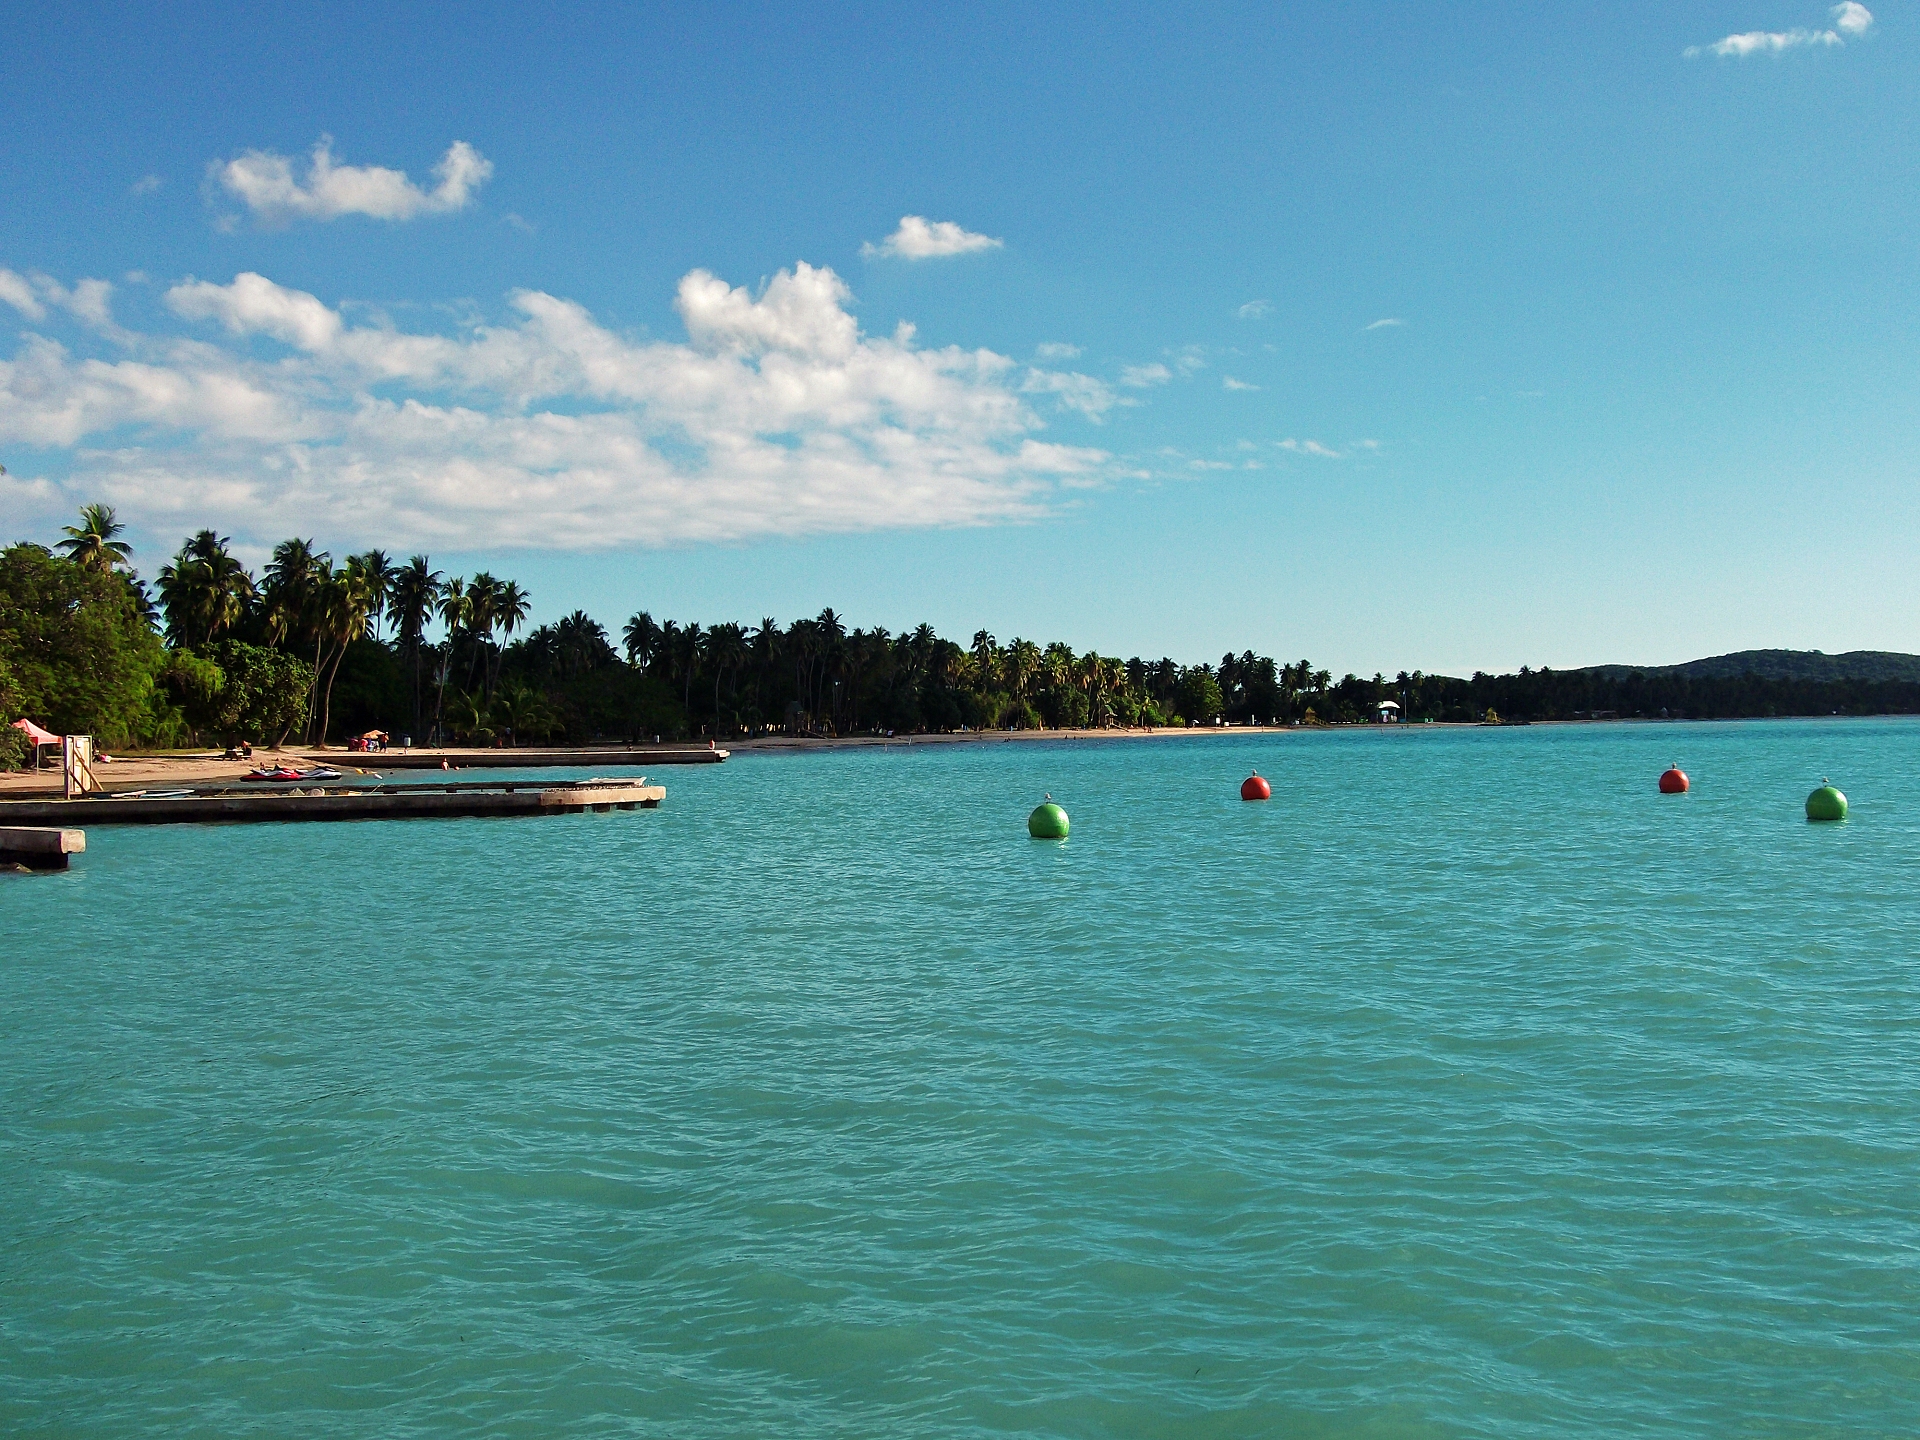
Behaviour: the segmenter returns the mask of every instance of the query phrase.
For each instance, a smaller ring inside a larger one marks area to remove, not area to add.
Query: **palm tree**
[[[491,738],[492,707],[481,694],[456,690],[448,715],[452,729],[457,736],[463,736],[471,743],[484,743]]]
[[[352,641],[368,637],[374,607],[370,585],[358,557],[350,557],[337,574],[327,577],[316,598],[316,623],[328,646],[318,743],[324,749],[329,732],[331,692],[341,663]]]
[[[475,665],[481,658],[485,646],[490,643],[497,618],[497,608],[500,592],[500,583],[489,572],[481,572],[475,575],[468,589],[469,608],[466,627],[474,642],[469,661],[468,683],[471,688]]]
[[[1126,663],[1117,657],[1104,660],[1105,672],[1102,695],[1124,697],[1127,705],[1127,724],[1132,725],[1136,717],[1137,701],[1130,695],[1131,677]]]
[[[805,729],[815,728],[812,713],[812,668],[819,646],[817,621],[797,620],[788,627],[785,638],[786,648],[793,661],[795,701],[807,716]]]
[[[645,669],[650,665],[659,645],[662,632],[648,612],[639,611],[630,618],[623,629],[622,635],[627,661],[630,666]]]
[[[1003,669],[1015,700],[1024,706],[1028,700],[1029,687],[1040,670],[1040,650],[1033,642],[1017,637],[1008,645]]]
[[[530,596],[514,581],[509,580],[500,586],[494,602],[494,615],[503,640],[510,636],[526,619],[530,610]],[[500,667],[504,652],[496,646],[493,680],[490,691],[498,684]]]
[[[446,649],[441,659],[437,681],[435,732],[440,730],[447,682],[458,637],[468,623],[471,609],[464,577],[455,577],[441,584],[438,601],[439,616],[447,628]]]
[[[724,623],[713,627],[707,632],[706,643],[707,662],[714,672],[714,701],[713,710],[716,734],[719,728],[719,694],[721,678],[727,669],[735,668],[746,661],[749,655],[742,627],[738,624]]]
[[[117,538],[126,528],[117,521],[113,507],[95,503],[84,506],[80,513],[81,525],[62,527],[67,539],[59,542],[56,548],[65,551],[69,559],[92,571],[109,572],[116,566],[130,564],[131,546]]]
[[[555,717],[545,698],[531,688],[517,682],[503,688],[493,700],[492,713],[506,729],[509,745],[515,745],[522,734],[537,740],[550,732]]]
[[[161,568],[159,586],[169,639],[177,646],[207,645],[221,632],[237,624],[258,592],[251,576],[227,549],[228,539],[204,529],[185,542],[173,561]]]
[[[440,591],[441,574],[431,568],[428,556],[415,555],[392,576],[387,604],[388,617],[396,626],[403,651],[410,654],[413,664],[413,729],[419,732],[421,717],[420,694],[420,652],[423,644],[425,627],[434,614]]]
[[[557,656],[562,677],[572,674],[585,674],[616,658],[603,627],[584,611],[576,610],[561,620],[554,628]]]
[[[319,584],[331,576],[331,562],[327,552],[314,550],[312,541],[292,538],[277,545],[263,574],[263,596],[269,636],[277,643],[298,643],[314,631],[314,612]]]
[[[360,573],[364,580],[371,606],[369,619],[374,629],[374,638],[379,638],[379,625],[385,614],[393,586],[399,574],[383,550],[373,549],[358,557]]]
[[[264,575],[265,617],[270,638],[277,644],[304,647],[309,638],[313,645],[312,674],[308,696],[309,727],[318,709],[318,691],[327,636],[325,590],[334,577],[328,552],[314,550],[312,541],[292,537],[276,546]]]
[[[982,628],[972,636],[971,654],[978,668],[980,689],[984,691],[992,688],[997,676],[999,654],[994,636]]]
[[[690,715],[690,692],[703,642],[703,628],[696,622],[691,622],[680,632],[679,639],[680,654],[676,657],[683,673],[683,709]]]
[[[751,642],[754,670],[753,691],[756,710],[762,710],[768,699],[767,690],[772,684],[774,667],[777,662],[782,638],[780,627],[775,617],[764,617],[753,631]]]

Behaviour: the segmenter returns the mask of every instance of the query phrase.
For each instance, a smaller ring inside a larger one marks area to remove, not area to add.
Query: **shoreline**
[[[1480,722],[1349,723],[1306,726],[1228,726],[986,731],[822,738],[777,736],[727,741],[721,748],[733,755],[792,755],[828,751],[901,748],[932,745],[1161,740],[1245,736],[1298,736],[1347,732],[1386,733],[1580,726],[1684,725],[1752,720],[1805,720],[1899,718],[1895,716],[1784,716],[1776,717],[1729,717],[1720,721],[1642,717],[1602,720],[1556,720],[1487,726]],[[212,752],[176,754],[131,754],[101,765],[95,774],[105,789],[116,790],[152,785],[236,782],[255,765],[284,764],[301,769],[323,762],[351,777],[370,777],[419,768],[420,756],[443,757],[454,771],[499,768],[489,763],[501,750],[463,747],[411,747],[409,766],[381,766],[379,754],[304,747],[256,748],[251,760],[229,761]],[[60,770],[0,772],[0,798],[27,799],[62,793]],[[626,745],[568,746],[567,754],[588,757],[574,764],[557,763],[553,768],[593,768],[595,752],[618,754],[634,748]],[[522,752],[547,747],[511,747]],[[698,748],[692,741],[674,748]]]

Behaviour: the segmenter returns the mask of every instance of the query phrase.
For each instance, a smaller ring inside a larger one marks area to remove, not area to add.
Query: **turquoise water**
[[[1840,722],[1337,733],[760,756],[668,772],[661,811],[541,820],[96,830],[73,872],[0,881],[0,1433],[34,1436],[1867,1436],[1920,1430],[1920,924],[1920,723]],[[1855,802],[1847,824],[1808,826],[1801,800],[1828,773]],[[1069,842],[1030,842],[1023,818],[1047,789],[1073,813]],[[1272,804],[1241,804],[1236,785],[1254,765],[1276,783]],[[1662,799],[1654,778],[1678,757],[1696,789]]]

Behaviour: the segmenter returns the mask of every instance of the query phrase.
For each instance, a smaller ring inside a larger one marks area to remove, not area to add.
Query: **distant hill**
[[[1570,673],[1619,678],[1637,672],[1643,675],[1674,675],[1692,679],[1735,679],[1750,674],[1769,680],[1825,682],[1848,680],[1882,682],[1920,683],[1920,655],[1874,651],[1856,651],[1832,656],[1822,652],[1768,649],[1744,651],[1667,666],[1601,665]]]

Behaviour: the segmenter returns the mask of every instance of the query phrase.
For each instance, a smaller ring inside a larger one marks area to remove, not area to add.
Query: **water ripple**
[[[516,822],[96,830],[74,872],[0,884],[0,1185],[0,1430],[20,1435],[857,1435],[1164,1436],[1907,1435],[1920,1427],[1920,1025],[1911,883],[1920,859],[1920,725],[1891,721],[1354,733],[758,757],[671,773],[661,811]],[[1844,777],[1855,819],[1808,827],[1798,803],[1821,773]],[[1022,820],[1043,789],[1073,812],[1071,841],[1031,843]],[[1661,800],[1652,783],[1679,745],[1696,789]],[[1237,781],[1256,765],[1276,786],[1271,805],[1240,804]]]

